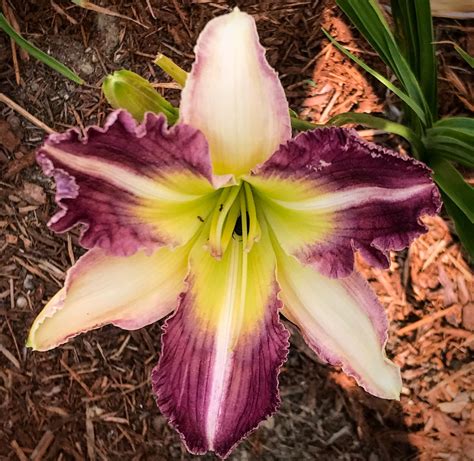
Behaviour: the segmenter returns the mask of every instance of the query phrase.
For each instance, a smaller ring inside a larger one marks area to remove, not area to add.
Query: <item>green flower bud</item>
[[[179,113],[177,109],[156,91],[153,87],[150,82],[132,71],[122,69],[107,76],[103,83],[102,88],[104,95],[111,106],[115,109],[121,108],[127,110],[137,121],[142,122],[145,112],[162,113],[167,117],[169,124],[173,124],[177,121]]]

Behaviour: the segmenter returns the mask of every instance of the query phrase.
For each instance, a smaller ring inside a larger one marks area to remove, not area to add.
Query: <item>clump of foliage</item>
[[[448,117],[440,118],[438,114],[439,103],[437,87],[437,63],[432,19],[429,0],[391,0],[391,7],[394,23],[394,31],[390,28],[379,5],[376,0],[337,0],[337,3],[397,78],[399,86],[394,85],[390,81],[347,50],[326,33],[335,46],[388,88],[402,100],[404,108],[404,116],[403,125],[366,114],[349,113],[340,115],[332,121],[338,124],[349,123],[358,123],[376,128],[382,128],[403,137],[410,143],[413,155],[428,165],[434,172],[433,177],[441,191],[446,210],[453,220],[459,237],[470,255],[474,257],[474,188],[467,183],[459,171],[459,167],[474,168],[474,119],[466,117]],[[468,54],[464,52],[463,56],[469,64]]]

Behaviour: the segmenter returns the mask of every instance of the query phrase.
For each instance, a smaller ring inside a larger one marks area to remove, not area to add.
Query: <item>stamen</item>
[[[247,209],[247,205],[244,193],[240,193],[240,210],[241,228],[243,243],[243,247],[245,250],[247,246],[248,234],[248,221],[249,217]],[[245,185],[244,188],[245,190]]]
[[[248,239],[244,246],[244,247],[247,252],[251,250],[253,244],[259,240],[261,236],[261,231],[260,226],[258,222],[256,208],[251,188],[248,183],[244,183],[245,196],[246,200],[246,206],[249,218]]]
[[[248,253],[246,249],[248,236],[248,221],[249,217],[247,209],[247,202],[245,196],[244,187],[239,197],[240,201],[240,214],[242,237],[242,244],[238,246],[242,253],[241,263],[242,271],[240,299],[240,303],[239,308],[236,313],[239,323],[242,321],[245,311],[245,305],[247,298],[248,260]]]
[[[216,258],[221,258],[228,247],[233,236],[241,242],[243,251],[248,253],[251,249],[254,243],[260,239],[261,231],[257,216],[257,212],[252,190],[249,184],[243,182],[242,185],[234,186],[223,189],[221,193],[218,201],[212,213],[210,224],[209,239],[207,247],[212,255]]]
[[[240,192],[240,186],[232,186],[224,189],[213,212],[209,240],[210,251],[212,255],[219,258],[223,255],[222,244],[222,236],[224,224],[233,204]],[[234,218],[237,219],[238,215]]]
[[[227,217],[222,234],[221,243],[221,247],[222,255],[226,251],[235,229],[237,222],[240,218],[240,205],[239,200],[235,200],[233,204]],[[240,191],[239,196],[242,196],[242,191]]]

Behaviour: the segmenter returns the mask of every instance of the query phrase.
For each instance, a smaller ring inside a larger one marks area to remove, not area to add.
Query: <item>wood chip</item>
[[[13,440],[10,444],[14,451],[20,461],[28,461],[28,459],[27,457],[21,448],[18,444],[16,440]]]
[[[43,435],[31,455],[31,461],[40,461],[44,458],[49,447],[53,441],[55,436],[49,429]]]
[[[436,312],[425,317],[420,320],[398,330],[397,333],[399,335],[403,335],[408,333],[421,327],[431,323],[438,319],[457,312],[461,309],[459,305],[455,305],[446,309]]]
[[[16,368],[21,370],[21,367],[19,362],[13,354],[7,350],[5,346],[3,346],[0,342],[0,351]]]

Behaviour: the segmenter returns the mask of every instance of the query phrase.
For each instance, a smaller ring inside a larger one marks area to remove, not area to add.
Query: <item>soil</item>
[[[54,187],[34,163],[34,153],[46,132],[6,105],[0,103],[0,460],[151,460],[192,459],[156,407],[151,393],[149,376],[161,349],[159,323],[132,333],[109,326],[84,335],[48,353],[34,353],[24,347],[27,331],[38,311],[64,282],[65,272],[84,251],[77,244],[77,231],[55,236],[45,225],[54,211]],[[281,409],[235,449],[231,460],[474,460],[474,363],[473,274],[449,220],[438,217],[426,219],[429,232],[417,240],[410,249],[393,255],[390,270],[379,271],[357,262],[387,310],[391,323],[387,352],[402,369],[404,385],[400,402],[388,402],[369,395],[338,370],[321,364],[296,333],[292,337],[292,349],[280,377]],[[28,39],[78,72],[88,84],[80,87],[20,52],[4,34],[0,34],[0,91],[54,131],[102,122],[109,109],[99,89],[104,75],[121,68],[132,69],[157,84],[168,98],[177,103],[180,95],[152,62],[157,52],[164,52],[187,70],[191,67],[195,40],[206,21],[236,5],[254,15],[270,63],[278,70],[292,108],[311,121],[323,122],[333,115],[350,110],[384,112],[395,119],[400,116],[399,102],[328,44],[321,31],[322,26],[379,71],[387,71],[364,41],[354,31],[332,1],[261,1],[153,0],[96,2],[123,17],[100,14],[66,2],[3,0],[1,9]],[[440,108],[443,115],[468,115],[473,108],[473,74],[450,45],[440,45]],[[437,39],[454,41],[474,54],[473,22],[436,21]],[[359,130],[361,135],[403,151],[407,148],[400,140],[373,130]]]

